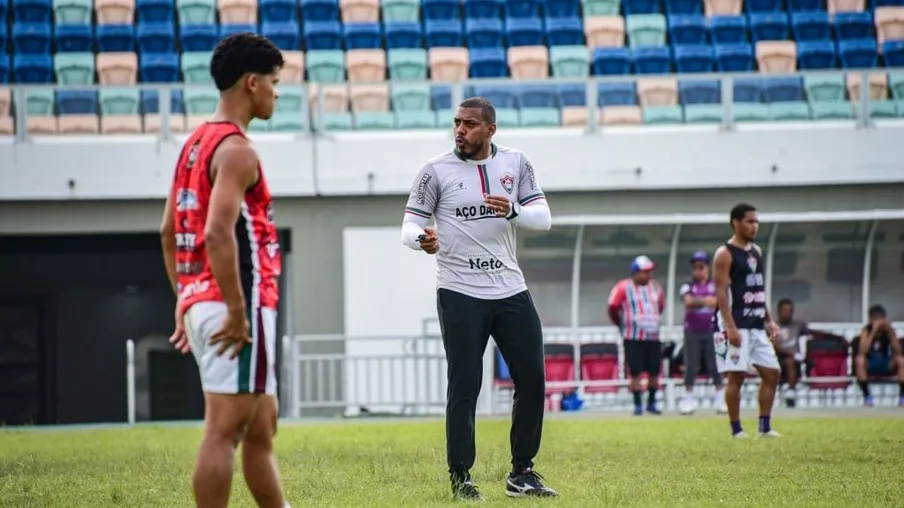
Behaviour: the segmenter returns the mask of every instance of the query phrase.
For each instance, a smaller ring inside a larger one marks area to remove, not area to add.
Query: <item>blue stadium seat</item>
[[[788,0],[788,11],[793,12],[806,12],[823,11],[826,9],[824,0]]]
[[[499,19],[504,0],[463,0],[464,15],[465,19]]]
[[[41,84],[52,83],[54,82],[52,57],[48,54],[14,54],[12,64],[13,75],[17,83],[24,84]]]
[[[300,0],[301,8],[301,17],[304,22],[314,22],[339,21],[339,0]],[[323,48],[326,49],[340,49],[338,48]]]
[[[540,18],[541,7],[547,3],[543,0],[509,0],[503,3],[504,17],[509,18]]]
[[[832,69],[836,67],[836,60],[835,47],[834,43],[828,40],[822,40],[820,41],[806,41],[797,43],[797,56],[799,69],[803,70],[826,69]]]
[[[546,0],[545,11],[545,16],[555,18],[562,17],[579,17],[581,14],[581,0]]]
[[[531,85],[520,85],[518,102],[520,108],[552,108],[556,107],[556,90],[554,85],[548,84],[535,84]]]
[[[854,40],[843,40],[838,42],[838,54],[842,68],[848,68],[855,69],[876,67],[878,62],[878,50],[876,41],[873,39],[858,39]]]
[[[634,82],[618,82],[614,83],[599,83],[597,91],[598,97],[598,107],[609,106],[614,106],[635,105],[637,102],[637,97],[636,86]]]
[[[547,42],[549,46],[558,46],[581,45],[585,44],[584,37],[583,24],[581,18],[575,16],[573,17],[547,17],[545,20]]]
[[[135,51],[135,46],[134,29],[133,25],[106,25],[96,25],[96,35],[97,47],[99,52],[131,52]]]
[[[747,28],[748,28],[747,18],[743,16],[716,16],[708,18],[710,35],[714,44],[720,44],[743,43],[748,42]]]
[[[337,21],[309,21],[305,20],[303,27],[303,33],[306,50],[342,50],[341,24]]]
[[[136,21],[143,22],[167,22],[173,25],[175,17],[175,2],[172,0],[136,0]]]
[[[760,13],[779,12],[783,10],[783,5],[782,0],[747,0],[743,2],[745,10],[750,13]]]
[[[679,101],[682,106],[690,104],[715,104],[720,103],[721,95],[721,85],[719,81],[715,80],[680,80],[678,84],[679,90]]]
[[[883,54],[886,66],[889,67],[904,67],[904,40],[899,40],[895,41],[886,41],[883,45]]]
[[[542,45],[544,33],[542,21],[538,18],[507,18],[505,24],[507,46],[527,46]]]
[[[577,106],[581,107],[586,106],[586,85],[577,83],[558,84],[557,86],[558,102],[560,107]]]
[[[243,23],[230,23],[219,25],[218,33],[219,37],[219,41],[234,34],[241,33],[258,33],[258,29],[256,25]]]
[[[662,12],[660,5],[659,0],[622,0],[622,7],[624,15],[645,14],[658,14]]]
[[[669,41],[671,45],[688,44],[702,44],[706,42],[706,31],[705,20],[702,15],[670,15],[667,20],[668,22],[668,29]]]
[[[0,0],[0,20],[3,20],[4,22],[0,24],[5,26],[8,19],[9,8],[9,4],[10,0]]]
[[[872,14],[869,12],[836,12],[833,18],[833,22],[836,36],[838,40],[857,39],[865,39],[873,37],[874,25]]]
[[[214,24],[188,24],[180,26],[180,36],[182,52],[208,51],[213,51],[219,39],[218,32],[218,26]]]
[[[144,114],[159,114],[159,95],[157,90],[143,90],[141,96],[142,110]],[[183,114],[184,112],[183,95],[182,90],[171,90],[170,95],[170,113]]]
[[[758,103],[763,101],[763,95],[762,82],[760,78],[738,78],[733,81],[733,102],[752,103]]]
[[[431,20],[429,19],[425,21],[425,35],[427,48],[440,47],[459,47],[463,45],[464,40],[462,22],[458,19],[438,20]]]
[[[676,72],[681,73],[712,72],[715,64],[712,45],[704,44],[695,44],[691,45],[677,45],[673,46],[674,57]]]
[[[625,47],[598,47],[593,50],[592,57],[592,70],[594,75],[625,75],[631,73],[633,57],[630,49]]]
[[[507,66],[505,50],[501,47],[495,48],[477,48],[471,49],[469,53],[470,59],[469,69],[471,78],[495,78],[507,76]]]
[[[282,50],[291,51],[295,51],[300,49],[300,27],[296,20],[283,21],[261,22],[261,35],[267,37],[278,47]]]
[[[480,96],[486,98],[497,108],[517,108],[518,87],[510,85],[476,85],[471,88],[470,94],[465,89],[465,96]]]
[[[48,24],[52,22],[52,0],[12,0],[13,26],[22,23],[46,23]],[[5,23],[6,19],[1,20]]]
[[[633,49],[633,57],[636,74],[667,74],[671,72],[671,56],[669,47],[665,46],[658,47],[653,46],[649,47],[638,47]]]
[[[789,29],[788,18],[786,14],[782,12],[775,12],[771,13],[765,13],[751,14],[749,17],[749,24],[753,42],[779,40],[785,40],[789,39]]]
[[[51,25],[43,23],[14,23],[12,26],[12,36],[14,51],[17,54],[51,54]]]
[[[451,87],[448,85],[433,85],[431,88],[431,95],[432,109],[435,110],[451,109]]]
[[[465,20],[465,38],[469,48],[487,48],[504,47],[502,31],[502,22],[499,18],[491,19],[481,19],[469,18]]]
[[[816,41],[831,40],[831,34],[829,22],[829,16],[827,12],[813,12],[793,12],[791,15],[791,24],[793,28],[794,37],[797,42],[806,41]]]
[[[384,31],[387,49],[406,48],[411,48],[416,49],[424,47],[423,42],[423,36],[420,23],[415,21],[408,22],[390,22],[384,24]]]
[[[804,100],[804,87],[801,78],[797,77],[771,77],[762,79],[763,93],[765,102],[791,102]]]
[[[422,0],[422,10],[425,21],[435,20],[439,21],[446,20],[459,20],[459,0]]]
[[[718,70],[722,72],[741,72],[752,71],[754,68],[754,51],[752,45],[748,43],[737,43],[733,44],[717,44],[714,49],[716,64]]]
[[[297,21],[297,3],[293,0],[259,0],[259,11],[262,23],[271,22],[276,22]]]
[[[358,49],[378,49],[382,48],[382,33],[380,23],[344,23],[344,30],[345,47],[347,50]]]
[[[665,12],[670,15],[681,14],[701,14],[703,2],[696,0],[664,0],[665,6]]]
[[[98,107],[98,100],[96,91],[58,91],[56,94],[56,104],[60,115],[77,114],[96,114]]]
[[[57,52],[93,52],[93,25],[83,24],[68,24],[64,25],[56,25],[54,35],[56,48]]]
[[[8,54],[2,53],[0,56],[0,83],[9,83],[11,75],[10,64],[10,58]]]
[[[9,38],[8,29],[8,25],[4,22],[0,22],[0,48],[6,49],[8,46],[8,36]],[[0,54],[7,55],[7,51],[0,51]],[[1,19],[6,19],[4,18],[0,18]],[[1,1],[5,0],[0,0]]]
[[[138,49],[140,53],[170,53],[176,51],[174,27],[172,23],[152,22],[139,22],[136,29],[136,36]]]
[[[180,81],[179,58],[176,53],[141,53],[139,59],[139,74],[141,82],[148,83],[168,83]]]

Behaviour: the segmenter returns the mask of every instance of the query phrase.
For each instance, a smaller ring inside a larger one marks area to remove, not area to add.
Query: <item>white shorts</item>
[[[717,369],[719,373],[732,372],[745,372],[754,370],[754,366],[758,366],[777,370],[780,368],[774,347],[765,330],[757,329],[738,329],[742,344],[738,347],[732,346],[729,342],[724,332],[714,332],[714,345],[716,356]]]
[[[221,394],[261,393],[276,394],[277,386],[275,365],[276,355],[276,310],[268,308],[260,308],[249,317],[250,327],[251,343],[245,345],[235,359],[231,359],[229,351],[217,356],[217,347],[209,344],[211,336],[218,331],[225,319],[227,312],[227,306],[221,302],[204,301],[196,303],[189,308],[184,317],[184,327],[199,369],[202,387],[205,392]]]

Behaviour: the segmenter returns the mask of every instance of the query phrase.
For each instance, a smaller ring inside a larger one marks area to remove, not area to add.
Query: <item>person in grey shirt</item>
[[[448,385],[446,415],[447,458],[453,495],[461,500],[482,498],[469,473],[475,461],[475,412],[482,379],[482,358],[491,334],[510,370],[514,386],[513,414],[511,436],[512,470],[506,481],[507,496],[557,496],[557,492],[543,484],[542,479],[533,469],[533,461],[540,447],[545,405],[545,372],[542,330],[539,317],[516,258],[516,227],[547,231],[551,226],[551,214],[529,159],[519,150],[494,144],[492,138],[496,131],[494,106],[480,97],[464,100],[459,106],[454,119],[455,148],[428,160],[416,175],[405,210],[402,228],[402,241],[407,247],[437,255],[437,309],[447,361]],[[432,218],[436,228],[427,226]]]

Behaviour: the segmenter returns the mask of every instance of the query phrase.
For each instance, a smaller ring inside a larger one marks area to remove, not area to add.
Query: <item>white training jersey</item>
[[[459,292],[472,297],[486,299],[499,299],[509,297],[527,289],[524,277],[516,258],[516,224],[504,218],[497,218],[494,211],[485,204],[484,194],[504,196],[523,206],[544,199],[544,194],[537,183],[531,163],[520,150],[492,144],[490,157],[481,161],[467,160],[461,157],[457,150],[450,150],[429,160],[417,173],[405,210],[407,216],[424,224],[432,217],[435,221],[440,247],[437,256],[437,287]]]

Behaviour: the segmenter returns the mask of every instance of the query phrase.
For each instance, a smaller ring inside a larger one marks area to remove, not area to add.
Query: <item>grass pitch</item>
[[[505,497],[503,480],[509,469],[508,420],[481,420],[478,426],[478,460],[473,476],[487,498],[486,506],[537,505],[595,507],[624,506],[655,507],[752,506],[899,507],[904,505],[904,420],[899,413],[879,412],[863,415],[776,416],[775,428],[785,434],[784,440],[730,441],[724,417],[548,418],[537,468],[562,495],[557,500],[510,500]],[[195,426],[142,426],[103,430],[0,431],[0,508],[60,507],[184,507],[193,506],[189,480],[201,428]],[[444,456],[444,423],[437,421],[354,422],[301,424],[283,423],[276,440],[285,489],[293,506],[380,507],[451,505]],[[253,506],[237,465],[231,506]],[[755,430],[755,416],[744,417],[748,431]]]

